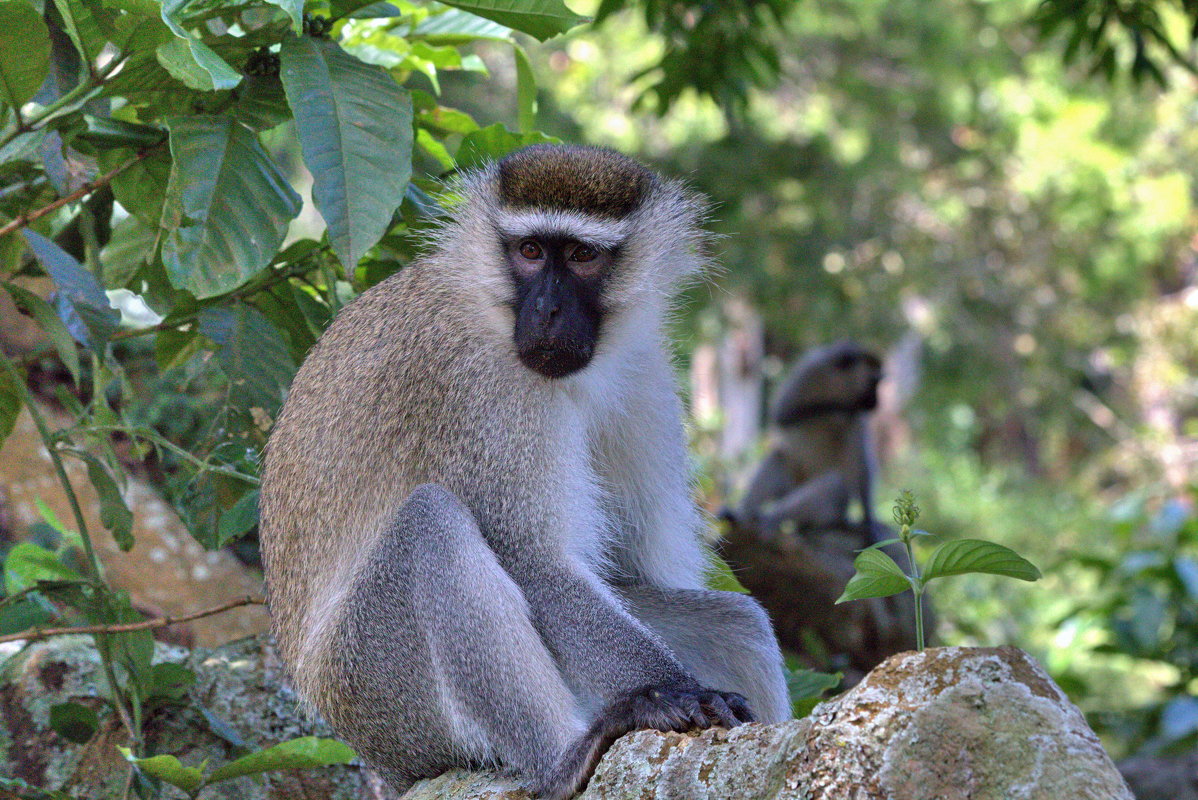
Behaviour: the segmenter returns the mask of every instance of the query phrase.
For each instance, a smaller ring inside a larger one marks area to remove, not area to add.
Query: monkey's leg
[[[633,614],[662,638],[685,667],[700,683],[724,691],[736,692],[746,698],[757,721],[769,723],[791,718],[791,708],[779,647],[767,614],[757,601],[747,595],[730,592],[665,588],[637,584],[620,586],[616,588]]]
[[[836,471],[829,471],[806,482],[789,492],[770,508],[764,516],[764,523],[775,528],[784,521],[793,520],[800,529],[827,527],[846,523],[849,489],[840,473]]]
[[[451,492],[433,484],[414,489],[358,576],[344,603],[344,617],[327,649],[333,654],[324,697],[315,699],[337,731],[401,793],[416,779],[433,776],[453,767],[494,766],[535,779],[553,771],[567,747],[583,730],[574,698],[532,624],[524,595],[500,566],[469,511]]]

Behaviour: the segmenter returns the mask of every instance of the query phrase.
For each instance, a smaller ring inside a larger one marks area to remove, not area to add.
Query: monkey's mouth
[[[859,405],[862,410],[867,411],[872,411],[876,409],[879,403],[878,386],[876,381],[862,396],[859,400]]]
[[[561,378],[583,369],[590,361],[593,354],[593,347],[587,342],[539,342],[518,349],[518,354],[521,362],[530,369],[549,378]]]

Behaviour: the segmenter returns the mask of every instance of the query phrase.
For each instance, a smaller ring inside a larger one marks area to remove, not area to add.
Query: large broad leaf
[[[120,313],[112,307],[107,296],[93,274],[52,241],[31,230],[24,230],[23,234],[29,247],[49,274],[58,289],[56,302],[58,314],[74,338],[97,353],[102,353],[109,338],[119,327]]]
[[[92,707],[73,702],[65,702],[50,707],[49,725],[56,733],[69,741],[78,744],[85,744],[92,738],[99,726],[99,720],[97,712]]]
[[[187,6],[192,0],[164,0],[162,4],[161,17],[174,34],[187,44],[188,52],[195,65],[207,73],[214,89],[220,90],[231,89],[239,83],[242,76],[209,47],[189,33],[183,26],[182,21],[187,15]]]
[[[568,9],[561,0],[443,0],[445,4],[459,8],[528,34],[542,41],[565,32],[586,20]]]
[[[981,573],[1001,575],[1033,582],[1041,577],[1040,571],[1032,564],[1009,548],[987,541],[971,539],[962,539],[944,543],[933,552],[928,561],[923,576],[925,582],[940,577],[973,573]]]
[[[451,9],[443,13],[431,15],[420,22],[408,38],[422,39],[433,44],[457,46],[481,39],[487,39],[501,41],[510,41],[512,32],[509,28],[473,14],[455,9]]]
[[[94,68],[104,48],[111,38],[113,12],[105,8],[92,0],[53,0],[62,18],[65,30],[89,71]]]
[[[230,384],[230,402],[243,409],[261,408],[273,416],[281,404],[296,368],[287,344],[279,333],[261,313],[248,304],[238,303],[232,308],[211,308],[201,311],[198,318],[200,332],[218,344],[217,357]]]
[[[742,585],[725,559],[714,552],[710,552],[708,559],[708,568],[704,583],[708,589],[748,594],[748,590]]]
[[[39,13],[29,4],[23,0],[8,0],[0,3],[0,98],[11,107],[18,109],[35,95],[48,74],[50,66],[50,43],[48,31]]]
[[[385,232],[403,197],[411,172],[412,136],[412,109],[410,97],[383,69],[361,62],[330,41],[308,37],[290,37],[282,42],[280,75],[294,116],[305,164],[314,178],[313,199],[328,225],[329,240],[345,268],[351,271],[368,248],[374,245]]]
[[[910,581],[895,561],[887,554],[879,550],[868,549],[861,552],[853,562],[857,572],[849,581],[842,595],[836,602],[837,604],[851,600],[894,595],[912,588]]]
[[[39,296],[21,287],[11,284],[2,285],[19,309],[32,316],[49,338],[60,358],[71,374],[77,386],[80,379],[80,361],[75,342],[66,327],[49,304]]]
[[[166,232],[161,255],[172,285],[189,291],[200,299],[232,290],[265,268],[282,243],[289,222],[299,212],[301,201],[259,143],[254,133],[229,116],[192,116],[167,119],[173,163],[161,223]]]
[[[276,745],[267,749],[248,755],[226,764],[212,772],[208,777],[208,783],[279,769],[309,768],[348,763],[357,757],[355,752],[347,745],[337,740],[314,737],[303,737]]]
[[[511,152],[530,145],[542,143],[561,143],[560,139],[537,132],[523,133],[513,133],[499,123],[468,133],[463,139],[457,153],[456,158],[458,168],[463,170],[479,167],[487,163],[501,158]]]

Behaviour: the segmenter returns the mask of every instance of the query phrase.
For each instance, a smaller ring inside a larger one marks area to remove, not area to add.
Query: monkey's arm
[[[800,529],[826,527],[845,523],[850,490],[839,471],[831,470],[800,485],[780,499],[764,516],[763,521],[767,526],[775,528],[784,521],[794,521]]]
[[[764,511],[767,504],[781,497],[794,488],[795,484],[780,452],[776,449],[772,449],[755,470],[745,494],[740,503],[736,515],[738,520],[750,522],[760,517]]]

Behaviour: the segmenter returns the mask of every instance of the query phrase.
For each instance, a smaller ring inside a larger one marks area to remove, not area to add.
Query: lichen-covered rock
[[[731,731],[709,730],[698,736],[641,732],[620,739],[606,756],[580,800],[773,800],[1102,800],[1133,800],[1121,777],[1081,715],[1034,660],[1015,648],[989,649],[942,648],[893,656],[868,675],[862,683],[837,699],[818,706],[809,718],[772,726],[747,725]],[[516,800],[526,796],[492,777],[457,773],[417,785],[404,800]]]
[[[96,692],[102,676],[98,656],[89,636],[68,636],[33,644],[10,656],[11,650],[0,652],[0,776],[14,777],[43,789],[65,789],[80,798],[122,797],[130,768],[115,748],[129,744],[126,734]],[[265,638],[248,638],[214,650],[187,650],[158,642],[155,660],[179,663],[195,672],[197,678],[186,703],[159,708],[147,717],[144,730],[148,753],[176,755],[184,764],[193,766],[208,758],[212,767],[240,755],[228,738],[240,739],[253,750],[306,735],[331,736],[331,731],[306,717],[282,677],[281,664]],[[270,773],[263,783],[247,778],[215,784],[203,792],[204,800],[357,800],[382,796],[363,768],[352,765]],[[86,745],[73,745],[49,728],[50,707],[70,700],[101,710],[101,730]],[[164,797],[180,798],[185,795],[168,789]]]
[[[809,718],[780,724],[709,730],[697,735],[638,732],[619,739],[604,758],[580,800],[1036,800],[1132,800],[1131,794],[1082,716],[1031,657],[1013,648],[983,649],[943,648],[891,657],[845,695],[818,706]],[[0,667],[0,775],[11,775],[46,788],[67,788],[80,797],[110,797],[126,778],[127,769],[114,748],[124,742],[119,727],[110,721],[95,739],[80,748],[64,741],[48,728],[49,706],[68,700],[101,706],[95,692],[98,664],[88,638],[68,637],[31,646]],[[303,735],[329,735],[328,730],[306,719],[283,679],[279,660],[265,639],[252,638],[213,650],[186,651],[159,644],[158,657],[182,662],[198,674],[187,705],[155,711],[145,726],[151,752],[176,754],[187,764],[234,757],[232,747],[203,715],[204,710],[228,724],[236,736],[257,747]],[[382,800],[386,790],[361,767],[346,766],[271,774],[263,785],[247,779],[212,786],[204,800]],[[484,773],[453,772],[415,785],[403,800],[529,800],[513,780]]]
[[[1013,647],[990,649],[940,648],[892,656],[847,694],[817,707],[799,765],[812,796],[880,800],[887,798],[932,798],[954,800],[1133,800],[1119,773],[1078,710],[1031,657]]]

